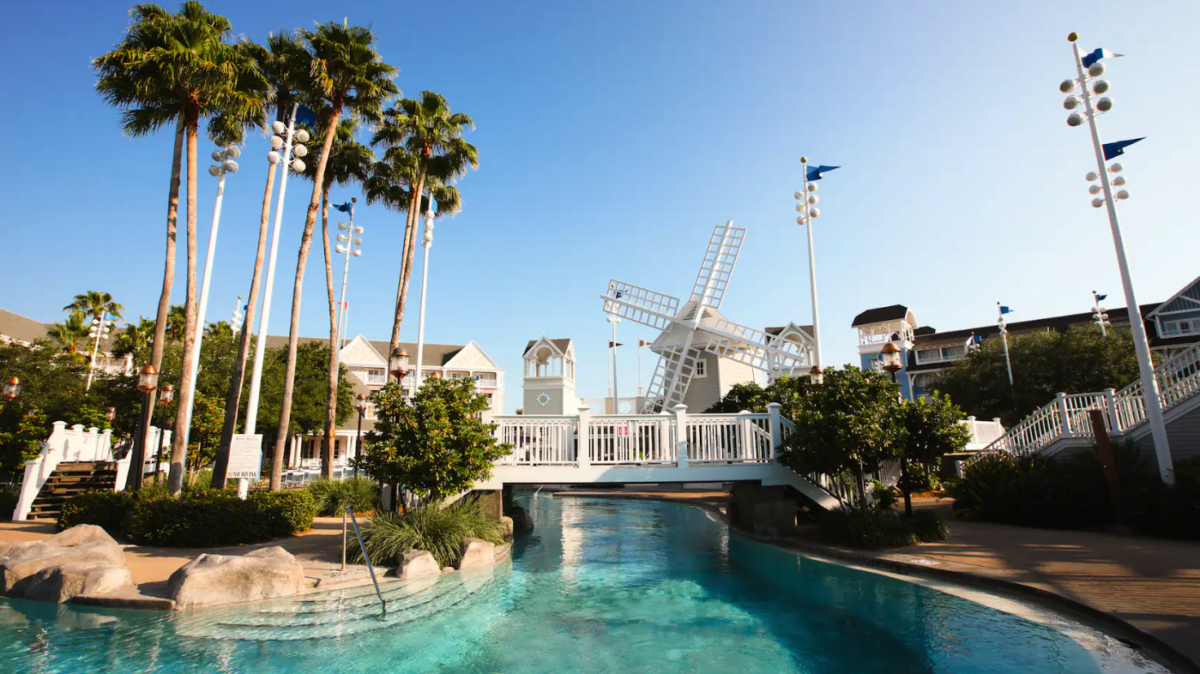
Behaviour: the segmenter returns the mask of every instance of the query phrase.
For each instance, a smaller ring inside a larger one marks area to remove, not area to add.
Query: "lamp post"
[[[638,398],[640,399],[643,394],[641,359],[641,351],[642,347],[649,346],[651,342],[639,339],[638,342],[637,355],[638,377]],[[641,408],[641,401],[639,401],[638,407]]]
[[[163,388],[158,398],[158,402],[163,409],[162,417],[160,420],[159,444],[155,458],[155,463],[154,480],[156,484],[159,482],[161,473],[161,460],[163,452],[165,448],[165,434],[166,406],[173,402],[174,394],[175,390],[173,385],[167,384]]]
[[[819,197],[816,193],[818,186],[816,182],[821,179],[823,173],[839,167],[821,165],[809,168],[806,157],[802,156],[801,161],[804,180],[804,189],[795,192],[794,196],[797,201],[796,210],[800,215],[795,219],[798,225],[807,227],[807,234],[812,310],[812,327],[814,346],[814,366],[820,367],[822,363],[820,341],[819,317],[814,245],[813,240],[812,221],[821,215],[818,207]]]
[[[353,197],[349,203],[336,207],[340,210],[344,207],[348,207],[349,217],[349,223],[338,223],[337,227],[340,231],[335,239],[339,242],[335,249],[338,254],[345,253],[345,258],[337,321],[339,340],[339,351],[337,357],[340,363],[340,347],[344,340],[348,306],[345,299],[347,286],[349,264],[351,256],[356,257],[361,256],[361,250],[363,227],[354,225],[354,205],[357,199]]]
[[[430,248],[432,244],[434,226],[433,203],[432,193],[429,197],[430,202],[425,214],[425,218],[422,244],[424,249],[423,258],[423,269],[418,329],[417,360],[415,367],[415,386],[421,386],[423,358],[424,330]]]
[[[110,424],[115,421],[116,413],[116,408],[111,406],[106,409],[106,417]]]
[[[14,376],[6,381],[3,387],[3,395],[7,403],[10,402],[19,397],[23,386],[18,377]]]
[[[1009,308],[997,302],[998,312],[998,325],[1000,334],[1002,338],[1008,380],[1010,384],[1010,390],[1014,385],[1014,381],[1007,336],[1007,324],[1004,315],[1010,312]]]
[[[1083,56],[1077,43],[1078,33],[1069,34],[1077,78],[1060,83],[1060,91],[1069,95],[1064,102],[1065,109],[1074,110],[1082,101],[1083,111],[1071,112],[1067,120],[1068,126],[1081,126],[1085,118],[1088,123],[1098,171],[1087,173],[1088,182],[1099,180],[1099,185],[1090,186],[1089,191],[1094,197],[1092,203],[1095,208],[1106,207],[1122,282],[1141,380],[1145,413],[1152,434],[1161,478],[1165,484],[1174,485],[1175,478],[1158,388],[1142,318],[1130,275],[1115,201],[1127,199],[1130,193],[1123,188],[1114,193],[1113,187],[1123,187],[1125,180],[1121,175],[1110,181],[1110,173],[1119,173],[1123,167],[1116,162],[1106,167],[1107,160],[1123,153],[1123,148],[1135,141],[1122,141],[1106,147],[1101,141],[1096,117],[1113,109],[1113,100],[1104,94],[1110,90],[1109,82],[1100,78],[1107,69],[1101,59],[1120,56],[1101,48]],[[1093,94],[1102,95],[1093,102]],[[1095,196],[1102,191],[1103,197]]]
[[[1110,325],[1109,316],[1105,311],[1104,307],[1100,305],[1100,301],[1108,296],[1106,295],[1100,295],[1093,290],[1092,293],[1094,302],[1092,318],[1094,323],[1099,326],[1103,337],[1107,338],[1107,327]]]
[[[136,438],[125,490],[131,492],[139,491],[144,477],[145,457],[145,442],[152,410],[151,405],[151,396],[156,389],[159,373],[153,366],[148,364],[139,371],[137,387],[139,391],[143,393],[143,409],[139,432]]]
[[[823,386],[824,372],[819,366],[814,365],[809,371],[809,382],[815,386]]]
[[[89,392],[94,378],[94,373],[98,352],[98,348],[101,341],[110,335],[110,331],[115,321],[107,318],[109,312],[105,311],[92,319],[88,337],[94,339],[94,345],[90,360],[88,376],[85,392]]]
[[[881,351],[881,369],[889,373],[893,383],[897,383],[897,373],[903,368],[900,349],[892,342],[887,342]],[[908,475],[908,463],[907,454],[902,448],[900,457],[901,477],[901,489],[903,494],[906,517],[912,518],[912,508]]]
[[[362,422],[367,408],[367,396],[364,394],[359,394],[354,401],[353,405],[358,414],[357,433],[355,448],[354,467],[354,477],[358,479],[359,473],[357,457],[361,454]]]
[[[242,326],[245,316],[241,295],[239,295],[234,310],[231,315],[231,332],[234,337],[236,337]]]
[[[284,168],[277,199],[270,254],[267,269],[254,357],[245,426],[245,435],[255,435],[262,376],[273,288],[284,203],[289,172],[287,168],[297,173],[303,173],[306,164],[299,158],[306,156],[307,150],[303,144],[309,140],[309,133],[303,129],[295,130],[296,119],[299,109],[299,103],[295,103],[287,126],[277,120],[272,125],[273,135],[270,140],[272,149],[268,154],[268,159],[272,164],[283,162]],[[278,153],[282,147],[283,155]],[[275,451],[283,451],[282,447]]]
[[[197,315],[198,328],[191,353],[188,354],[192,376],[181,398],[183,409],[178,412],[183,414],[184,422],[182,427],[183,447],[187,448],[195,399],[195,391],[198,378],[199,362],[204,334],[204,327],[211,280],[217,242],[226,176],[237,172],[238,165],[235,159],[240,156],[240,149],[235,145],[230,145],[222,150],[214,150],[211,155],[214,163],[209,169],[210,175],[218,178],[218,183],[201,285]],[[156,471],[155,479],[159,479]]]
[[[615,414],[619,413],[618,408],[619,389],[618,378],[617,355],[617,326],[622,320],[618,317],[609,313],[606,320],[612,324],[612,340],[610,344],[612,356],[612,374],[613,388],[612,392],[613,400],[613,406],[612,413]]]

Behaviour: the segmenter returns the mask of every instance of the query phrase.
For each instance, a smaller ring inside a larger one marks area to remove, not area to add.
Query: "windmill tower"
[[[803,340],[787,339],[728,321],[719,310],[747,230],[733,227],[731,222],[715,227],[689,299],[683,303],[677,298],[616,280],[610,281],[606,295],[601,296],[606,312],[662,331],[649,348],[660,357],[649,385],[642,412],[655,413],[682,403],[707,353],[771,374],[784,369],[806,368],[811,364],[810,344]]]

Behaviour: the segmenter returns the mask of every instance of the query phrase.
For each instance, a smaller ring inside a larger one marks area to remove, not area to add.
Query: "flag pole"
[[[1010,388],[1014,387],[1014,382],[1007,337],[1006,323],[1004,317],[1003,307],[997,301],[998,312],[999,318],[998,322],[1000,331],[1002,337],[1008,378],[1010,384]]]

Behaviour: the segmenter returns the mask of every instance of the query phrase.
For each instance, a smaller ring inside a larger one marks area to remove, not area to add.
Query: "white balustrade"
[[[493,416],[491,421],[497,424],[496,437],[501,443],[514,445],[510,455],[501,459],[500,463],[524,465],[553,465],[572,464],[576,462],[576,432],[578,425],[578,417],[531,416],[525,415]]]
[[[677,459],[674,437],[673,418],[667,414],[653,415],[598,415],[590,418],[588,424],[588,443],[590,464],[658,464],[675,463]]]
[[[87,429],[78,424],[68,429],[65,421],[53,422],[51,436],[44,442],[38,456],[26,463],[16,506],[12,515],[13,521],[22,521],[27,518],[33,504],[44,485],[60,463],[75,462],[112,462],[111,430],[101,431],[95,427]],[[121,490],[129,459],[127,455],[118,465],[118,478],[116,490]]]
[[[692,463],[764,462],[773,460],[774,449],[769,428],[770,420],[768,414],[717,414],[695,415],[690,417],[686,433],[688,444],[688,460]]]

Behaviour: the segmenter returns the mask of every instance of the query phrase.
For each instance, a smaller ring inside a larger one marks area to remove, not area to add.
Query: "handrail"
[[[383,615],[386,615],[386,603],[382,595],[375,575],[373,571],[373,566],[362,538],[361,533],[352,508],[345,508],[345,512],[348,512],[354,527],[356,535],[372,581],[378,597],[382,605]]]

